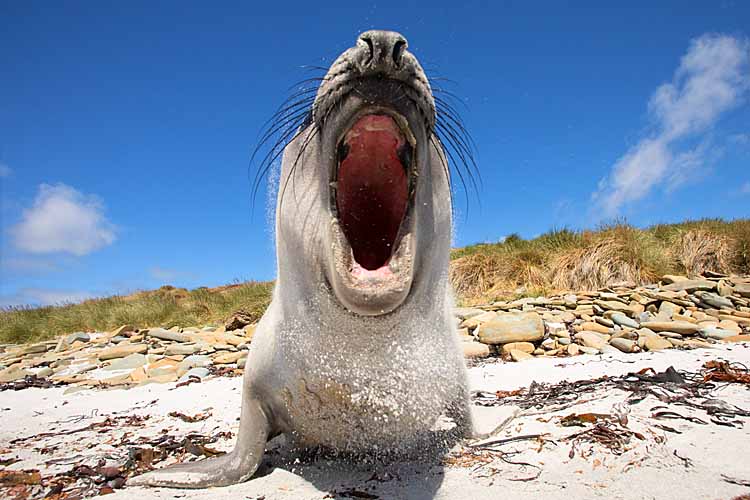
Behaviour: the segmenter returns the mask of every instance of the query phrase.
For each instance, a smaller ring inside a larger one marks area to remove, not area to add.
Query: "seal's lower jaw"
[[[354,115],[352,125],[346,129],[337,146],[337,156],[331,188],[332,271],[331,284],[335,294],[344,307],[359,315],[374,316],[391,312],[404,302],[411,288],[414,262],[413,211],[416,174],[414,167],[414,140],[405,119],[392,111],[368,109]]]

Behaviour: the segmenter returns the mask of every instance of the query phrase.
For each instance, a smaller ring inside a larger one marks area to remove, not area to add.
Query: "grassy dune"
[[[535,295],[564,290],[576,290],[597,289],[616,282],[628,282],[639,284],[654,282],[666,273],[695,276],[707,271],[744,274],[750,273],[750,219],[740,219],[727,222],[716,218],[672,224],[662,224],[640,229],[624,224],[616,224],[579,232],[564,229],[551,231],[531,240],[525,240],[513,234],[500,243],[475,245],[452,250],[451,279],[459,299],[469,303],[483,302],[520,295]]]
[[[473,245],[453,250],[450,274],[459,302],[467,304],[566,290],[597,289],[611,283],[627,281],[636,284],[653,282],[665,274],[697,275],[707,271],[750,274],[750,219],[728,221],[713,219],[653,226],[642,230],[622,223],[585,231],[554,230],[528,241],[513,234],[500,243]],[[88,300],[82,303],[34,308],[13,308],[0,311],[0,342],[24,342],[46,339],[74,331],[107,330],[128,323],[139,327],[154,326],[187,326],[223,321],[235,311],[242,310],[259,318],[270,300],[272,282],[249,282],[210,289],[204,287],[189,291],[169,286],[130,295]]]
[[[165,286],[157,290],[141,292],[126,296],[117,296],[88,300],[79,304],[71,304],[33,308],[11,308],[0,311],[0,342],[7,343],[27,342],[52,338],[61,334],[77,331],[110,330],[124,324],[131,324],[137,327],[158,326],[192,326],[215,322],[222,322],[235,311],[243,310],[258,320],[270,301],[273,282],[248,282],[211,289],[203,287],[191,290]]]

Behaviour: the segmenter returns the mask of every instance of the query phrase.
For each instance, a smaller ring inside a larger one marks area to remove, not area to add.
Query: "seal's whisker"
[[[470,174],[472,169],[477,175],[481,184],[481,173],[474,157],[474,153],[469,143],[467,142],[466,135],[455,130],[449,123],[443,122],[438,122],[436,126],[439,132],[445,135],[460,155],[463,162]]]
[[[437,132],[443,146],[448,146],[445,149],[455,167],[455,170],[459,173],[459,177],[464,180],[460,170],[463,170],[471,183],[474,192],[478,194],[479,189],[472,171],[469,164],[474,161],[469,152],[468,157],[461,145],[456,143],[457,139],[449,132],[447,132],[439,126]],[[462,161],[456,162],[456,155]],[[466,188],[465,183],[462,183],[465,190]],[[459,168],[460,164],[463,168]]]
[[[254,181],[254,185],[252,197],[252,204],[254,208],[257,192],[260,186],[261,182],[266,176],[272,167],[273,163],[281,156],[287,144],[293,141],[304,129],[300,127],[295,127],[291,123],[278,138],[275,143],[266,154],[264,158],[259,164]]]

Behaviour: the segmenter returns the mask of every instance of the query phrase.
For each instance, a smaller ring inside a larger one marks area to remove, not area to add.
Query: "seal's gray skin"
[[[452,302],[447,274],[451,236],[451,199],[443,152],[430,136],[436,118],[431,88],[416,58],[406,50],[406,40],[396,32],[372,31],[361,34],[356,45],[337,58],[317,91],[311,123],[285,148],[276,213],[277,282],[272,302],[255,331],[244,374],[241,419],[236,447],[226,456],[170,467],[133,478],[128,484],[190,488],[228,485],[250,479],[258,467],[267,441],[276,434],[287,433],[301,445],[322,446],[345,452],[404,450],[421,445],[441,415],[451,416],[462,433],[471,429],[465,367],[451,312]],[[352,252],[337,222],[334,198],[337,144],[357,117],[373,112],[392,115],[413,146],[412,194],[392,259],[393,276],[360,278],[352,275]]]

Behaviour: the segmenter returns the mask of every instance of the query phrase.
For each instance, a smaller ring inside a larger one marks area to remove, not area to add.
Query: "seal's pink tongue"
[[[358,264],[365,270],[377,270],[387,265],[402,220],[406,212],[408,197],[408,182],[405,165],[400,162],[398,150],[405,145],[405,140],[394,120],[387,115],[366,115],[355,123],[345,136],[344,143],[349,148],[346,156],[340,161],[337,180],[337,207],[340,222]]]

